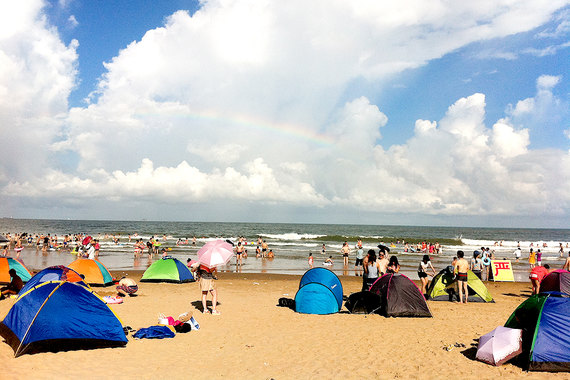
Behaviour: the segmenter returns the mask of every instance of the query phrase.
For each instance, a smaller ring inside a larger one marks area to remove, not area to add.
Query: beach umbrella
[[[499,326],[494,330],[480,337],[476,357],[479,360],[492,365],[499,366],[518,355],[522,352],[522,330]]]
[[[232,245],[222,240],[217,240],[206,243],[197,253],[199,263],[209,268],[213,268],[220,265],[223,265],[230,261],[234,254]]]

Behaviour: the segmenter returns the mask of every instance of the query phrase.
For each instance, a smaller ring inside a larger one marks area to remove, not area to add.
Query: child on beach
[[[308,263],[310,268],[313,268],[313,264],[314,260],[312,254],[313,253],[309,253]]]
[[[536,253],[536,261],[538,266],[541,266],[542,264],[542,259],[541,261],[542,255],[542,253],[540,249],[538,249]]]
[[[334,264],[332,258],[332,256],[329,256],[329,258],[325,260],[324,265],[328,266],[332,266]]]

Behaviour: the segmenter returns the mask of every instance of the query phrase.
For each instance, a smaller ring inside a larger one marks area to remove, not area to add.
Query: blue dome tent
[[[52,281],[41,283],[25,293],[20,295],[0,325],[0,334],[13,349],[16,357],[26,353],[35,353],[45,351],[53,351],[122,346],[126,345],[127,340],[121,323],[112,311],[99,296],[89,289],[76,283],[64,281]]]
[[[295,299],[295,310],[300,313],[309,314],[330,314],[339,312],[341,310],[343,301],[343,292],[342,285],[338,277],[331,271],[325,268],[314,268],[307,271],[300,280],[299,289],[296,294]]]
[[[558,292],[544,292],[530,297],[518,306],[507,321],[505,327],[523,329],[522,343],[523,347],[523,364],[528,366],[528,370],[535,371],[566,372],[570,371],[570,338],[568,334],[568,326],[570,326],[570,297],[566,294]]]
[[[72,269],[61,265],[58,266],[52,266],[44,269],[33,276],[20,291],[19,294],[23,295],[35,286],[44,282],[53,281],[62,281],[75,282],[88,288],[90,287],[84,282],[79,273]]]

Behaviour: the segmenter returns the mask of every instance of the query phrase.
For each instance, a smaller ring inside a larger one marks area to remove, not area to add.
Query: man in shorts
[[[457,253],[457,260],[455,264],[454,272],[457,273],[457,278],[459,294],[459,302],[467,304],[468,292],[468,277],[469,263],[464,258],[464,252],[460,250]],[[465,299],[463,302],[463,294],[465,294]]]

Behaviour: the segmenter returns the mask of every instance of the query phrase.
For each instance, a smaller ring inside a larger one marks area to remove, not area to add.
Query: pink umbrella
[[[217,240],[206,243],[197,253],[199,263],[207,267],[211,268],[228,263],[234,254],[233,250],[233,246],[225,241],[221,240]]]
[[[476,357],[479,360],[495,366],[499,366],[518,355],[522,352],[522,330],[499,326],[494,330],[480,337]]]

